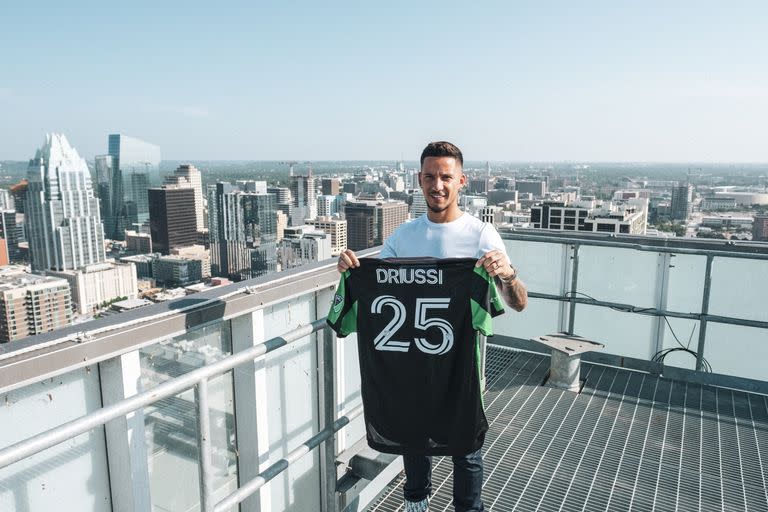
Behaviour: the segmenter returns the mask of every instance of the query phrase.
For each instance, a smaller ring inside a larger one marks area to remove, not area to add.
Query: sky
[[[39,0],[34,2],[0,2],[0,160],[30,159],[48,132],[62,132],[86,159],[107,152],[108,133],[123,133],[158,145],[167,160],[415,160],[428,140],[449,140],[461,146],[467,160],[524,161],[768,162],[768,1],[549,1],[455,2],[447,1],[253,2],[170,1],[92,2]]]

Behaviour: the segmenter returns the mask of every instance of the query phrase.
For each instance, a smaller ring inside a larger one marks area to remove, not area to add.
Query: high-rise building
[[[9,190],[14,201],[14,208],[17,213],[25,213],[26,196],[28,187],[28,180],[25,178],[18,183],[11,186]]]
[[[289,204],[292,202],[291,193],[291,189],[283,187],[267,187],[267,193],[275,195],[277,204]]]
[[[752,237],[753,241],[768,241],[768,214],[755,214],[753,224]]]
[[[310,173],[306,176],[293,176],[291,180],[292,210],[290,214],[291,225],[303,225],[307,219],[314,219],[317,215],[316,195],[315,184],[315,179]]]
[[[124,240],[124,233],[120,221],[120,217],[123,206],[123,180],[119,169],[114,163],[112,155],[100,155],[95,157],[96,188],[100,203],[101,216],[104,227],[105,237],[114,240]]]
[[[339,178],[323,178],[321,182],[321,187],[322,195],[329,196],[335,196],[339,194],[341,189],[340,182]]]
[[[121,134],[110,134],[108,140],[108,153],[112,158],[115,180],[122,176],[123,190],[123,203],[120,204],[117,231],[121,232],[127,229],[134,229],[138,225],[144,224],[149,218],[149,213],[147,189],[160,185],[159,166],[161,159],[159,147],[141,140]]]
[[[693,189],[692,185],[687,184],[685,185],[673,187],[672,191],[671,206],[671,218],[674,220],[687,220],[690,216],[692,211]]]
[[[331,247],[330,251],[331,256],[337,256],[342,252],[347,249],[347,221],[343,219],[324,216],[318,216],[318,218],[307,222],[308,224],[322,230],[331,236]]]
[[[150,213],[150,229],[153,250],[162,254],[167,255],[175,248],[196,244],[197,234],[196,217],[190,214],[195,210],[195,190],[188,184],[184,185],[165,185],[160,188],[150,188],[148,192]]]
[[[345,217],[347,221],[347,231],[348,247],[355,251],[382,245],[384,241],[397,227],[408,219],[408,205],[404,202],[398,201],[368,200],[358,199],[345,204]]]
[[[6,241],[9,261],[16,262],[21,260],[21,252],[19,248],[19,243],[21,240],[21,226],[17,222],[17,218],[18,214],[13,210],[0,210],[0,237]]]
[[[322,216],[329,217],[343,212],[343,206],[345,202],[345,195],[339,195],[330,196],[326,195],[320,195],[317,199],[317,215]]]
[[[63,134],[46,135],[44,143],[30,162],[28,171],[29,183],[27,194],[26,219],[33,270],[69,270],[105,261],[104,236],[100,215],[99,200],[95,197],[87,164],[69,144]]]
[[[211,271],[213,275],[228,277],[233,280],[237,281],[265,274],[276,269],[275,243],[277,238],[277,214],[274,195],[244,192],[240,188],[228,183],[218,183],[208,189],[209,230],[211,257]]]
[[[194,166],[190,164],[184,164],[174,170],[174,174],[166,178],[166,183],[173,184],[182,185],[182,180],[185,180],[191,186],[194,191],[194,207],[196,226],[196,231],[201,231],[205,228],[204,217],[204,207],[202,183],[202,179],[200,171]]]
[[[13,196],[8,189],[0,189],[0,210],[15,210],[15,204]]]
[[[5,343],[36,334],[52,331],[73,323],[69,285],[66,280],[47,276],[40,276],[24,273],[23,269],[10,267],[0,274],[0,343]]]

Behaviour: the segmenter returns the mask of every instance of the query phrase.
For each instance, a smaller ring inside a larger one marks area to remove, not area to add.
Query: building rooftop
[[[64,502],[73,510],[137,510],[194,510],[233,510],[235,503],[246,500],[245,510],[341,512],[402,510],[398,458],[364,459],[361,449],[365,442],[355,335],[339,340],[322,327],[339,278],[333,260],[226,286],[0,345],[0,423],[14,422],[15,429],[0,429],[0,510],[49,510]],[[768,510],[768,379],[764,291],[768,285],[768,245],[750,242],[602,236],[598,234],[516,231],[503,234],[507,249],[529,287],[529,308],[523,313],[497,317],[485,364],[488,387],[485,402],[490,428],[485,445],[485,503],[491,511]],[[539,335],[565,330],[605,344],[605,350],[582,355],[583,389],[578,393],[543,387],[551,359],[527,340]],[[435,458],[433,510],[450,510],[451,463]],[[359,255],[376,256],[377,247]]]
[[[579,394],[542,386],[549,367],[549,356],[491,346],[488,351],[486,412],[490,426],[484,448],[485,469],[483,499],[488,511],[658,510],[768,510],[764,461],[768,461],[768,409],[765,395],[744,392],[668,379],[639,371],[588,363],[582,366],[583,389]],[[451,510],[452,466],[449,458],[435,458],[433,465],[433,495],[429,510]],[[402,476],[398,476],[367,511],[372,512],[392,512],[402,510]]]

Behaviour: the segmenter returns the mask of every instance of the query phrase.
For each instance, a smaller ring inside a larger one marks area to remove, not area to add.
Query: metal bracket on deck
[[[549,377],[545,385],[556,388],[576,392],[580,391],[580,368],[581,354],[598,349],[604,348],[603,344],[574,335],[560,333],[536,337],[530,339],[551,348],[551,363]]]

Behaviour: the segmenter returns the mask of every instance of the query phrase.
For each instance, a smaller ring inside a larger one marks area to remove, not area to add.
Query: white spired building
[[[79,314],[90,314],[119,298],[135,298],[137,294],[137,281],[135,265],[130,264],[117,264],[106,260],[103,227],[100,217],[99,203],[94,193],[87,164],[62,134],[46,135],[45,142],[29,165],[26,215],[33,271],[63,278],[69,283],[72,296],[71,304]]]
[[[94,194],[91,178],[86,162],[68,142],[65,136],[60,134],[47,134],[43,145],[29,163],[28,174],[29,183],[27,192],[26,219],[33,271],[58,270],[69,270],[105,261],[104,238],[98,200]]]

